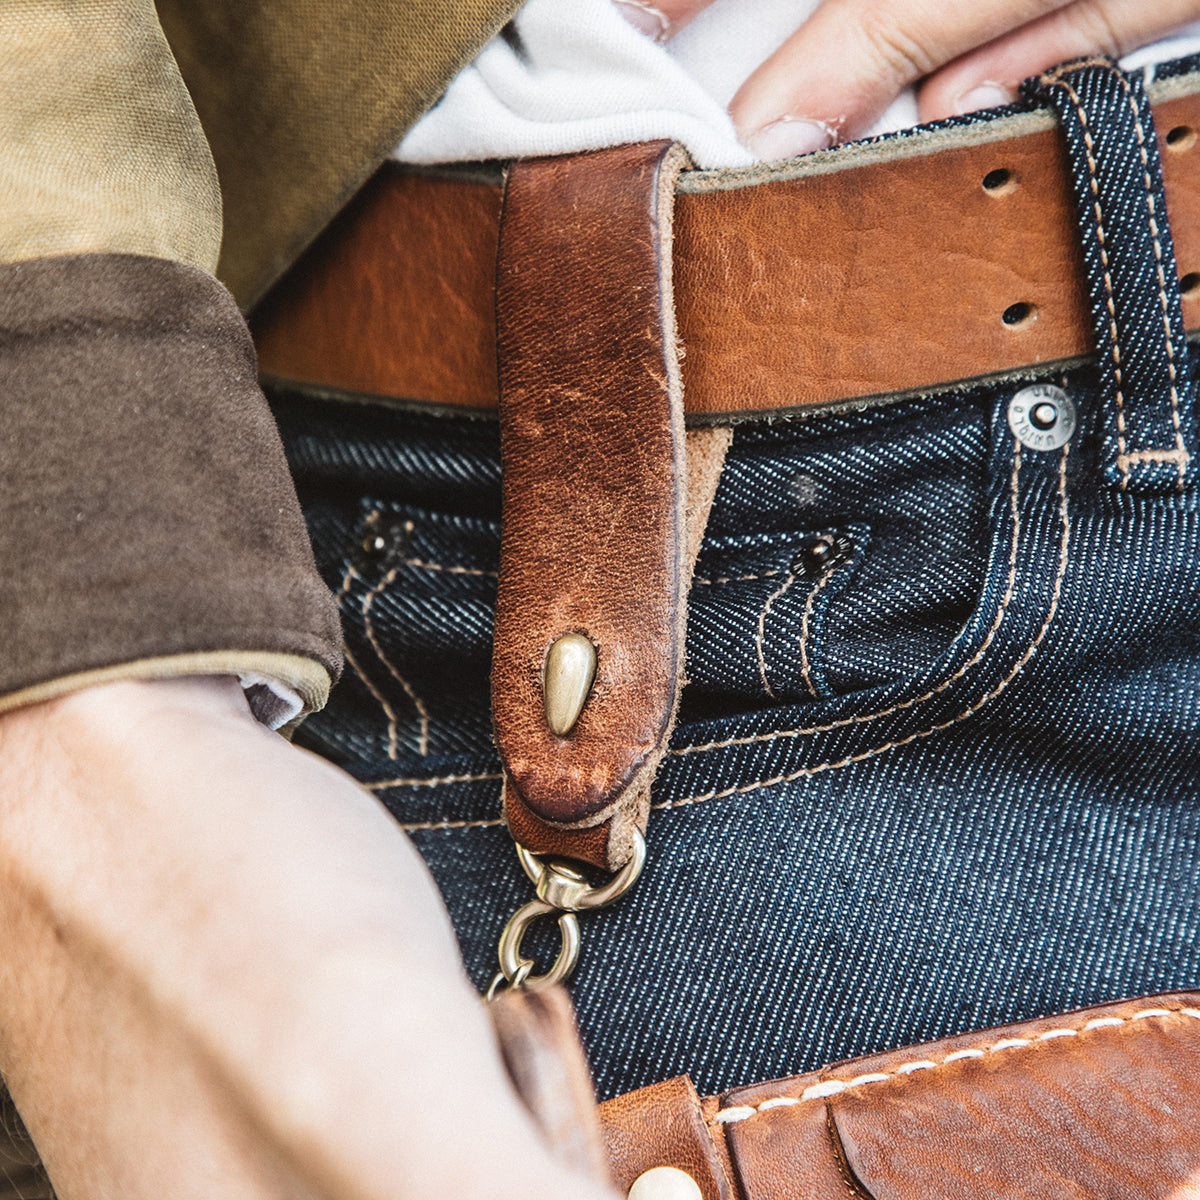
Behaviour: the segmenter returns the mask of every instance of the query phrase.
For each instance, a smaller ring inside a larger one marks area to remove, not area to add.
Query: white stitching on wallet
[[[1126,1025],[1139,1020],[1168,1017],[1177,1014],[1200,1020],[1200,1010],[1185,1007],[1175,1009],[1157,1008],[1142,1010],[1127,1017],[1092,1018],[1079,1029],[1061,1028],[1047,1030],[1033,1038],[1005,1038],[985,1047],[961,1050],[950,1054],[940,1061],[918,1060],[902,1064],[890,1072],[869,1073],[847,1080],[829,1079],[810,1085],[797,1097],[773,1097],[754,1106],[740,1105],[718,1111],[710,1123],[726,1124],[739,1122],[776,1107],[798,1104],[838,1094],[850,1089],[905,1076],[917,1071],[935,1069],[962,1060],[983,1058],[999,1052],[1066,1037],[1073,1037],[1101,1027]]]

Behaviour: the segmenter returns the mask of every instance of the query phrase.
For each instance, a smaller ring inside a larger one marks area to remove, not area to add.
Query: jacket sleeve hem
[[[0,696],[0,714],[25,706],[45,702],[75,691],[121,681],[158,679],[200,675],[233,675],[241,681],[254,715],[264,724],[287,731],[308,715],[325,707],[332,684],[331,675],[320,663],[298,655],[230,649],[158,656],[83,671],[46,681]],[[292,711],[277,698],[288,691],[298,698],[299,712]],[[260,689],[273,683],[283,687],[274,690],[275,702]]]
[[[83,255],[0,264],[0,392],[4,397],[4,429],[0,445],[0,704],[4,708],[113,676],[227,672],[243,676],[264,712],[274,678],[283,708],[316,708],[341,666],[341,634],[336,604],[318,571],[274,420],[257,383],[255,355],[244,322],[228,292],[207,273],[168,260],[126,255]]]

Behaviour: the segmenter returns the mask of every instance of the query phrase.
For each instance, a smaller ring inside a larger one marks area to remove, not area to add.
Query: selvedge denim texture
[[[1019,444],[1008,424],[1009,403],[1025,381],[981,384],[898,402],[737,427],[690,594],[687,678],[679,724],[654,791],[647,870],[634,891],[614,908],[583,917],[584,952],[572,989],[602,1097],[687,1071],[703,1093],[811,1068],[842,1057],[1117,998],[1200,983],[1200,741],[1200,527],[1194,483],[1193,367],[1182,337],[1176,277],[1141,84],[1100,63],[1043,82],[1039,88],[1067,117],[1100,351],[1095,362],[1043,375],[1074,401],[1079,426],[1065,447],[1043,452]],[[275,400],[323,572],[339,595],[351,657],[331,704],[296,737],[357,774],[412,833],[446,897],[472,978],[486,985],[503,922],[532,893],[499,820],[500,775],[488,720],[488,668],[499,537],[499,459],[496,425],[284,393]],[[550,930],[526,943],[546,960],[555,947]]]

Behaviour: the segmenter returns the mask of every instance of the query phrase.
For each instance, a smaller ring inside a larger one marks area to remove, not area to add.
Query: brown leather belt
[[[675,215],[674,277],[687,414],[693,422],[917,391],[1086,356],[1092,348],[1086,297],[1062,141],[1050,115],[1034,112],[873,143],[855,144],[773,166],[721,172],[686,172],[680,179]],[[476,410],[496,407],[495,271],[502,193],[500,177],[428,174],[386,166],[260,308],[254,322],[264,374],[325,389]],[[1189,330],[1200,326],[1200,77],[1186,75],[1153,88],[1170,219],[1184,286],[1183,312]]]

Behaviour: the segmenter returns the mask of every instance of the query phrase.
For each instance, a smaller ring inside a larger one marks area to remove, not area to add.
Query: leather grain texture
[[[848,147],[796,161],[793,175],[685,175],[676,204],[674,274],[687,415],[702,421],[929,389],[967,378],[1003,374],[1092,352],[1090,323],[1061,137],[1048,118],[1027,116],[995,123],[995,141],[964,129],[886,144],[891,149]],[[281,379],[420,402],[493,410],[498,402],[491,306],[499,223],[499,187],[476,179],[414,175],[390,165],[372,181],[351,218],[336,224],[292,274],[255,324],[263,370]],[[1200,127],[1200,94],[1160,97],[1155,107],[1169,211],[1181,274],[1200,271],[1200,141],[1185,136],[1167,143],[1171,129]],[[1183,295],[1187,328],[1200,328],[1200,286]],[[1002,317],[1015,303],[1033,306],[1033,318],[1010,326]]]
[[[1195,1200],[1200,1194],[1200,993],[1175,993],[1104,1005],[844,1062],[808,1074],[734,1090],[709,1107],[708,1128],[718,1148],[718,1165],[702,1188],[722,1187],[719,1146],[725,1140],[736,1185],[744,1200],[844,1200],[848,1195],[884,1200],[977,1200],[991,1197]],[[694,1102],[676,1085],[670,1118],[661,1113],[668,1093],[647,1088],[600,1106],[604,1127],[680,1130],[640,1157],[630,1138],[609,1140],[613,1177],[622,1180],[634,1166],[680,1165],[689,1152]],[[659,1153],[662,1162],[640,1164]]]
[[[532,850],[556,850],[615,869],[629,857],[634,827],[645,825],[649,785],[665,747],[679,695],[686,582],[686,456],[670,277],[671,210],[682,151],[662,142],[515,164],[509,177],[501,232],[496,294],[500,381],[503,524],[492,675],[493,720],[506,774],[506,813],[516,837]],[[587,636],[599,653],[595,681],[575,726],[567,736],[554,735],[545,719],[541,681],[548,647],[565,632]]]
[[[704,1200],[732,1200],[735,1195],[707,1123],[701,1100],[687,1075],[675,1077],[608,1101],[599,1110],[612,1180],[623,1195],[643,1172],[666,1165],[690,1174],[700,1187]]]

